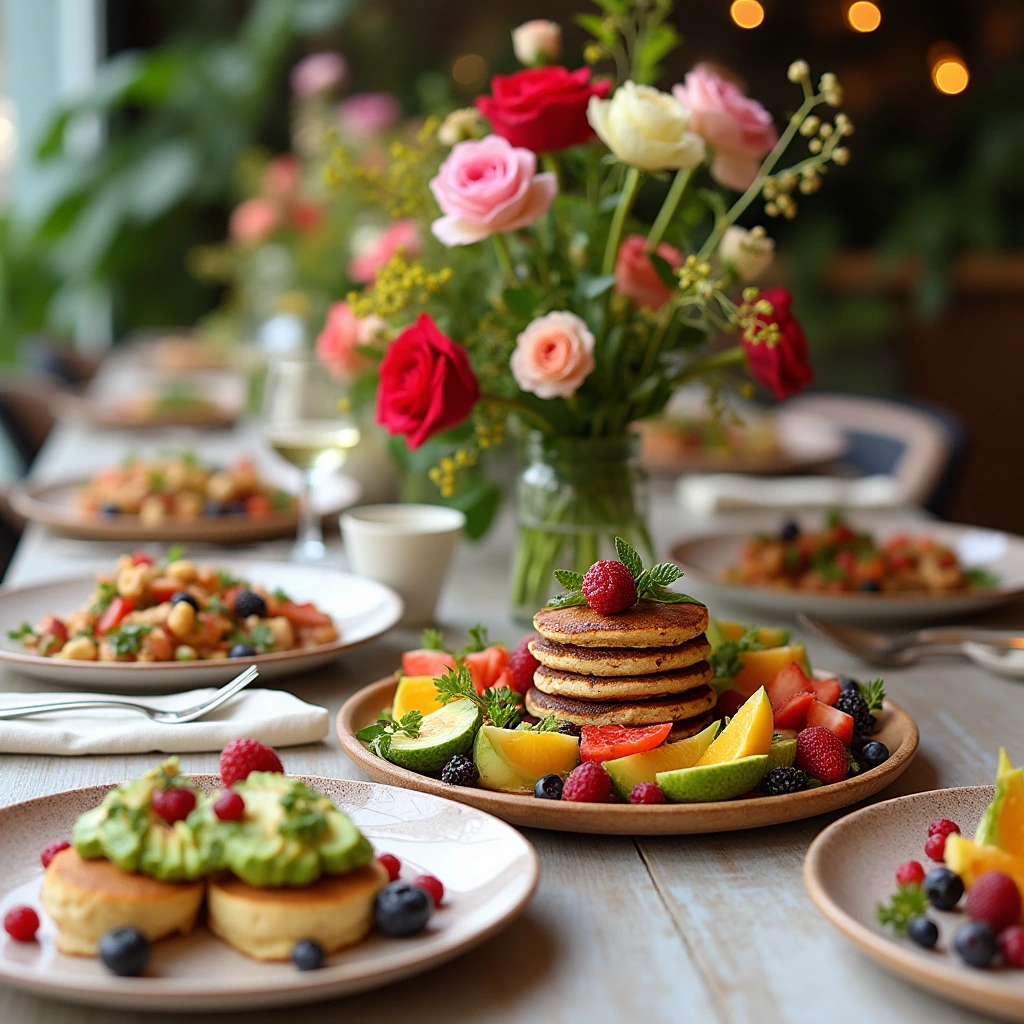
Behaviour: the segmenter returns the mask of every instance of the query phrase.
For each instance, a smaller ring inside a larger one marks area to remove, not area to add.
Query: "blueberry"
[[[930,949],[936,945],[938,938],[938,929],[934,922],[923,914],[912,919],[909,924],[907,933],[909,938],[918,945]]]
[[[788,519],[782,523],[779,533],[779,539],[784,542],[789,542],[795,540],[800,534],[800,526],[794,519]]]
[[[376,928],[385,935],[391,937],[405,937],[413,935],[421,931],[429,919],[433,910],[433,904],[430,896],[424,889],[406,882],[396,881],[387,885],[377,896],[374,909],[374,920]]]
[[[863,592],[879,592],[881,588],[880,584],[874,580],[863,580],[860,585],[860,590]]]
[[[997,945],[995,935],[990,925],[984,922],[974,921],[960,926],[955,933],[953,943],[955,950],[965,963],[974,967],[987,967],[995,957]]]
[[[958,903],[964,892],[964,886],[960,877],[949,869],[942,867],[937,867],[928,872],[924,880],[924,889],[931,905],[938,910],[950,910]]]
[[[538,780],[534,788],[534,796],[542,799],[561,800],[564,783],[562,777],[556,774],[549,774]]]
[[[257,652],[251,645],[244,643],[236,643],[229,649],[228,656],[231,658],[246,658],[256,656]]]
[[[117,505],[111,504],[103,504],[100,509],[101,513],[105,516],[116,516],[121,514],[121,510]]]
[[[872,769],[879,766],[887,760],[890,752],[886,746],[880,742],[876,741],[872,741],[865,744],[861,750],[859,758],[862,768],[868,769]]]
[[[225,512],[229,515],[246,515],[246,507],[245,502],[238,500],[229,503],[226,507]]]
[[[225,506],[220,502],[212,500],[207,500],[204,504],[203,511],[203,515],[207,517],[219,517],[226,513]]]
[[[852,691],[860,694],[860,686],[859,682],[851,677],[841,676],[840,679],[840,683],[841,691]]]
[[[99,957],[108,970],[117,975],[127,977],[140,975],[145,968],[150,956],[150,944],[147,938],[139,929],[132,927],[117,927],[102,935],[98,945]]]
[[[325,958],[325,951],[319,942],[307,938],[296,943],[292,950],[291,959],[295,966],[301,971],[317,970],[323,966]]]
[[[172,606],[182,602],[190,604],[197,612],[201,610],[197,599],[192,595],[185,591],[176,591],[171,597],[170,601]]]
[[[264,598],[250,590],[246,589],[239,592],[235,597],[234,608],[235,615],[243,619],[253,615],[263,618],[267,616],[267,606]]]

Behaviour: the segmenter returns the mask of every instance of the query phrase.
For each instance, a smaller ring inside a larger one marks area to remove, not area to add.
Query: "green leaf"
[[[618,559],[628,568],[635,581],[638,580],[644,570],[641,558],[634,548],[626,541],[620,537],[615,537],[614,544]]]
[[[583,298],[590,300],[597,299],[613,288],[616,282],[615,274],[611,274],[595,276],[581,274],[578,283],[578,291]]]
[[[679,285],[679,278],[675,271],[665,258],[654,252],[648,254],[650,260],[656,271],[661,282],[669,288],[675,290]]]
[[[29,637],[33,637],[37,635],[33,627],[27,622],[23,622],[19,628],[7,631],[7,638],[13,641],[23,641]]]
[[[583,583],[583,574],[578,572],[562,569],[556,569],[553,573],[556,580],[569,592],[575,592],[581,590]]]
[[[998,586],[1000,582],[1000,576],[980,567],[977,567],[965,570],[964,575],[968,582],[973,586],[981,588],[992,588]]]
[[[648,572],[648,576],[652,583],[661,586],[668,586],[683,577],[684,573],[679,567],[672,563],[665,563],[656,564]]]
[[[355,735],[360,742],[369,743],[386,730],[384,724],[376,722],[357,731]]]
[[[560,721],[553,715],[543,717],[531,727],[531,731],[543,733],[548,732],[557,732],[560,727]]]
[[[616,35],[614,28],[606,24],[604,19],[597,15],[584,13],[575,15],[576,22],[600,42],[610,45],[614,43]]]
[[[506,288],[502,293],[502,301],[509,311],[516,315],[525,319],[531,319],[535,316],[542,301],[542,296],[535,288],[527,286],[520,288]]]
[[[478,623],[467,630],[470,641],[464,646],[460,652],[460,658],[469,653],[481,652],[490,646],[489,632],[487,627]]]
[[[582,593],[574,593],[560,595],[553,598],[549,601],[545,607],[555,609],[567,607],[580,606],[586,605],[586,600]]]
[[[879,711],[882,709],[885,696],[885,691],[883,679],[877,679],[873,681],[865,684],[860,687],[861,694],[870,711]]]
[[[169,564],[176,561],[182,560],[186,554],[186,547],[181,544],[172,544],[168,549],[165,561]]]
[[[138,653],[143,638],[152,631],[152,626],[141,624],[123,624],[108,633],[106,637],[112,652],[116,655],[131,654]]]
[[[912,883],[908,885],[899,885],[888,904],[876,903],[876,918],[884,926],[891,926],[897,935],[904,935],[913,919],[926,913],[930,905],[926,895],[918,883]]]
[[[101,581],[97,586],[93,599],[89,606],[89,612],[94,615],[98,615],[104,611],[112,602],[117,595],[116,585],[111,581]]]
[[[420,640],[421,648],[428,650],[445,651],[443,634],[440,630],[432,628],[422,630]]]

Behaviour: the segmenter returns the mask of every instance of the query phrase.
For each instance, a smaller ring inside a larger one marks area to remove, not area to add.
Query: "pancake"
[[[192,930],[203,898],[203,883],[165,883],[141,874],[129,874],[105,859],[85,860],[71,847],[56,854],[44,875],[41,893],[42,905],[58,927],[57,946],[62,953],[83,956],[95,956],[97,942],[108,931],[119,926],[132,926],[141,930],[152,942],[177,932],[185,934]]]
[[[374,860],[366,866],[341,875],[328,875],[305,887],[253,887],[230,875],[210,881],[208,889],[208,923],[212,932],[244,954],[259,960],[289,960],[295,943],[303,939],[315,939],[328,954],[358,942],[370,932],[376,895],[389,881],[388,872]]]
[[[644,700],[612,702],[599,702],[543,693],[535,687],[528,691],[525,698],[527,712],[539,719],[551,714],[561,721],[568,721],[581,726],[594,725],[610,725],[639,726],[688,720],[701,716],[715,706],[716,694],[712,687],[704,685],[688,693]]]
[[[710,657],[711,648],[705,636],[701,634],[676,646],[640,648],[583,647],[559,643],[545,639],[534,640],[529,645],[530,651],[542,665],[552,669],[592,676],[608,677],[639,676],[686,668]]]
[[[585,605],[555,609],[544,608],[534,616],[534,627],[545,639],[562,644],[585,647],[644,648],[677,646],[704,633],[708,625],[708,611],[705,605],[687,602],[670,604],[642,601],[625,611],[603,617]]]
[[[707,661],[702,661],[681,669],[645,675],[607,677],[586,675],[553,669],[542,665],[535,672],[533,681],[536,688],[546,694],[599,702],[640,700],[691,691],[711,681],[713,673]]]

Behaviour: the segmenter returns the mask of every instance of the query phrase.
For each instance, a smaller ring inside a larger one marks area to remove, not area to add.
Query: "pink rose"
[[[704,65],[698,65],[685,76],[685,83],[674,86],[673,93],[679,101],[691,111],[690,128],[700,134],[714,151],[710,172],[721,185],[744,192],[753,182],[764,157],[776,144],[778,135],[769,112],[758,102],[745,96],[735,85],[727,81]]]
[[[401,108],[395,97],[386,93],[364,93],[351,96],[339,104],[338,111],[339,124],[344,134],[358,140],[367,140],[395,126],[401,118]]]
[[[268,164],[264,171],[262,183],[262,190],[265,196],[283,203],[293,202],[298,196],[301,189],[302,179],[302,166],[297,157],[288,153],[276,156]]]
[[[518,337],[510,362],[513,375],[520,388],[544,399],[571,397],[595,367],[594,350],[595,340],[587,325],[581,318],[570,312],[555,311],[533,320]]]
[[[254,245],[263,241],[277,229],[279,220],[278,210],[274,203],[264,198],[253,198],[240,203],[232,213],[229,222],[229,230],[232,237],[241,243]]]
[[[331,305],[328,311],[325,324],[316,342],[317,356],[338,380],[349,380],[369,365],[360,348],[370,344],[383,328],[383,322],[379,317],[371,315],[361,319],[357,317],[347,302],[338,302]]]
[[[336,90],[343,82],[347,73],[347,67],[343,58],[336,54],[328,52],[321,52],[308,55],[297,63],[292,69],[290,77],[291,88],[295,95],[301,98],[308,98]]]
[[[646,250],[646,238],[641,235],[629,235],[623,240],[618,253],[615,269],[616,284],[615,291],[633,300],[636,305],[658,310],[670,297],[673,290],[662,281]],[[662,243],[654,250],[675,270],[683,263],[683,254],[676,248],[666,243]]]
[[[429,185],[444,215],[431,224],[432,233],[447,247],[477,242],[495,233],[514,230],[534,223],[548,210],[557,193],[557,176],[553,173],[536,173],[536,155],[529,150],[515,147],[499,136],[491,135],[481,140],[469,140],[456,144]]]
[[[416,259],[423,252],[423,243],[417,223],[409,218],[394,223],[360,251],[348,264],[348,275],[355,282],[365,284],[373,281],[378,270],[388,264],[398,250],[402,250],[407,260]]]

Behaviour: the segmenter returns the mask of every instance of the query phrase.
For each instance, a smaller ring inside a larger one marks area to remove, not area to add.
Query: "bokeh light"
[[[848,6],[846,13],[846,19],[850,28],[861,33],[869,33],[875,31],[881,23],[881,12],[878,6],[868,0],[857,0]]]
[[[963,92],[967,87],[970,76],[965,62],[957,56],[945,56],[932,66],[932,81],[936,88],[941,92],[948,95],[953,95]]]
[[[485,82],[489,74],[489,64],[481,55],[472,53],[460,56],[453,62],[451,72],[452,78],[458,85],[469,88],[480,86]]]
[[[744,29],[751,29],[760,25],[764,19],[764,10],[761,4],[755,0],[733,0],[730,9],[730,15],[735,24]]]

